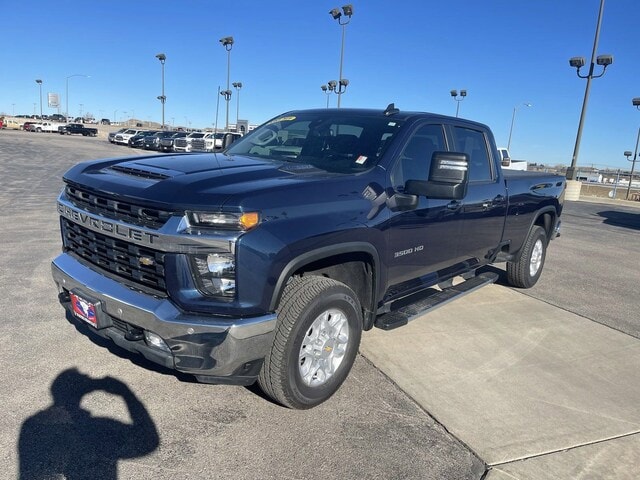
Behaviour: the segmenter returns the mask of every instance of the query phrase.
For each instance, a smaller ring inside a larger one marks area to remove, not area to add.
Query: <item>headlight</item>
[[[236,289],[235,268],[235,259],[232,254],[224,253],[213,253],[209,254],[197,255],[192,256],[192,267],[196,283],[201,291],[207,295],[228,298],[234,298]]]
[[[219,212],[215,213],[193,212],[187,212],[187,214],[190,225],[194,226],[215,228],[237,230],[248,230],[256,226],[259,222],[260,218],[258,212],[232,213],[227,213]]]

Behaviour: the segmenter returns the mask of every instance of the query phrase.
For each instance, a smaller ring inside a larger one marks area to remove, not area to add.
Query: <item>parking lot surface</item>
[[[566,203],[562,237],[551,244],[542,280],[530,291],[516,291],[500,285],[490,286],[392,332],[365,332],[360,355],[350,376],[334,398],[311,411],[291,411],[272,404],[253,389],[198,384],[155,367],[108,344],[92,342],[66,321],[50,276],[50,261],[61,248],[55,204],[63,171],[81,160],[143,153],[109,144],[102,139],[1,131],[0,136],[0,205],[4,211],[1,235],[0,341],[3,354],[0,400],[5,412],[0,421],[0,468],[12,478],[22,469],[44,461],[74,464],[75,473],[88,478],[172,478],[304,479],[309,478],[452,479],[635,478],[640,458],[640,411],[636,405],[640,390],[640,330],[635,293],[640,280],[637,266],[640,210],[634,204]]]
[[[3,227],[0,231],[0,291],[0,346],[4,355],[0,372],[0,401],[4,414],[0,419],[0,477],[15,479],[20,466],[43,461],[75,465],[80,478],[161,479],[276,479],[428,478],[480,479],[484,472],[484,464],[367,360],[360,356],[348,380],[332,400],[310,411],[291,411],[272,404],[253,389],[192,383],[102,343],[98,346],[67,323],[50,275],[50,261],[60,250],[61,245],[55,199],[61,187],[61,174],[80,160],[142,153],[95,138],[2,131],[0,135],[0,205],[3,210]]]

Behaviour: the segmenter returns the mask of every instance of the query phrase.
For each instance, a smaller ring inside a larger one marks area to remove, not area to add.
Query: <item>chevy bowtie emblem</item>
[[[156,262],[155,262],[154,258],[145,256],[138,258],[138,262],[140,265],[147,266],[151,266],[155,265]]]

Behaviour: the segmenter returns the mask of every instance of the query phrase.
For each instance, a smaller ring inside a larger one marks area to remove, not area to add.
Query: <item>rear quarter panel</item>
[[[503,174],[507,188],[509,203],[503,239],[511,241],[509,252],[514,253],[520,250],[531,228],[541,216],[548,212],[554,218],[561,216],[566,181],[563,176],[534,172],[525,172],[504,170]]]

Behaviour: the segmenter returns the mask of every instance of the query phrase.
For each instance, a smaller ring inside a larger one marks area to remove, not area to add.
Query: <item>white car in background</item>
[[[207,134],[206,132],[191,132],[185,137],[180,138],[176,138],[173,143],[173,152],[192,152],[192,142],[195,140],[203,140]]]
[[[113,143],[124,145],[128,145],[129,139],[135,135],[143,131],[142,129],[128,129],[121,133],[118,133],[114,136]]]

